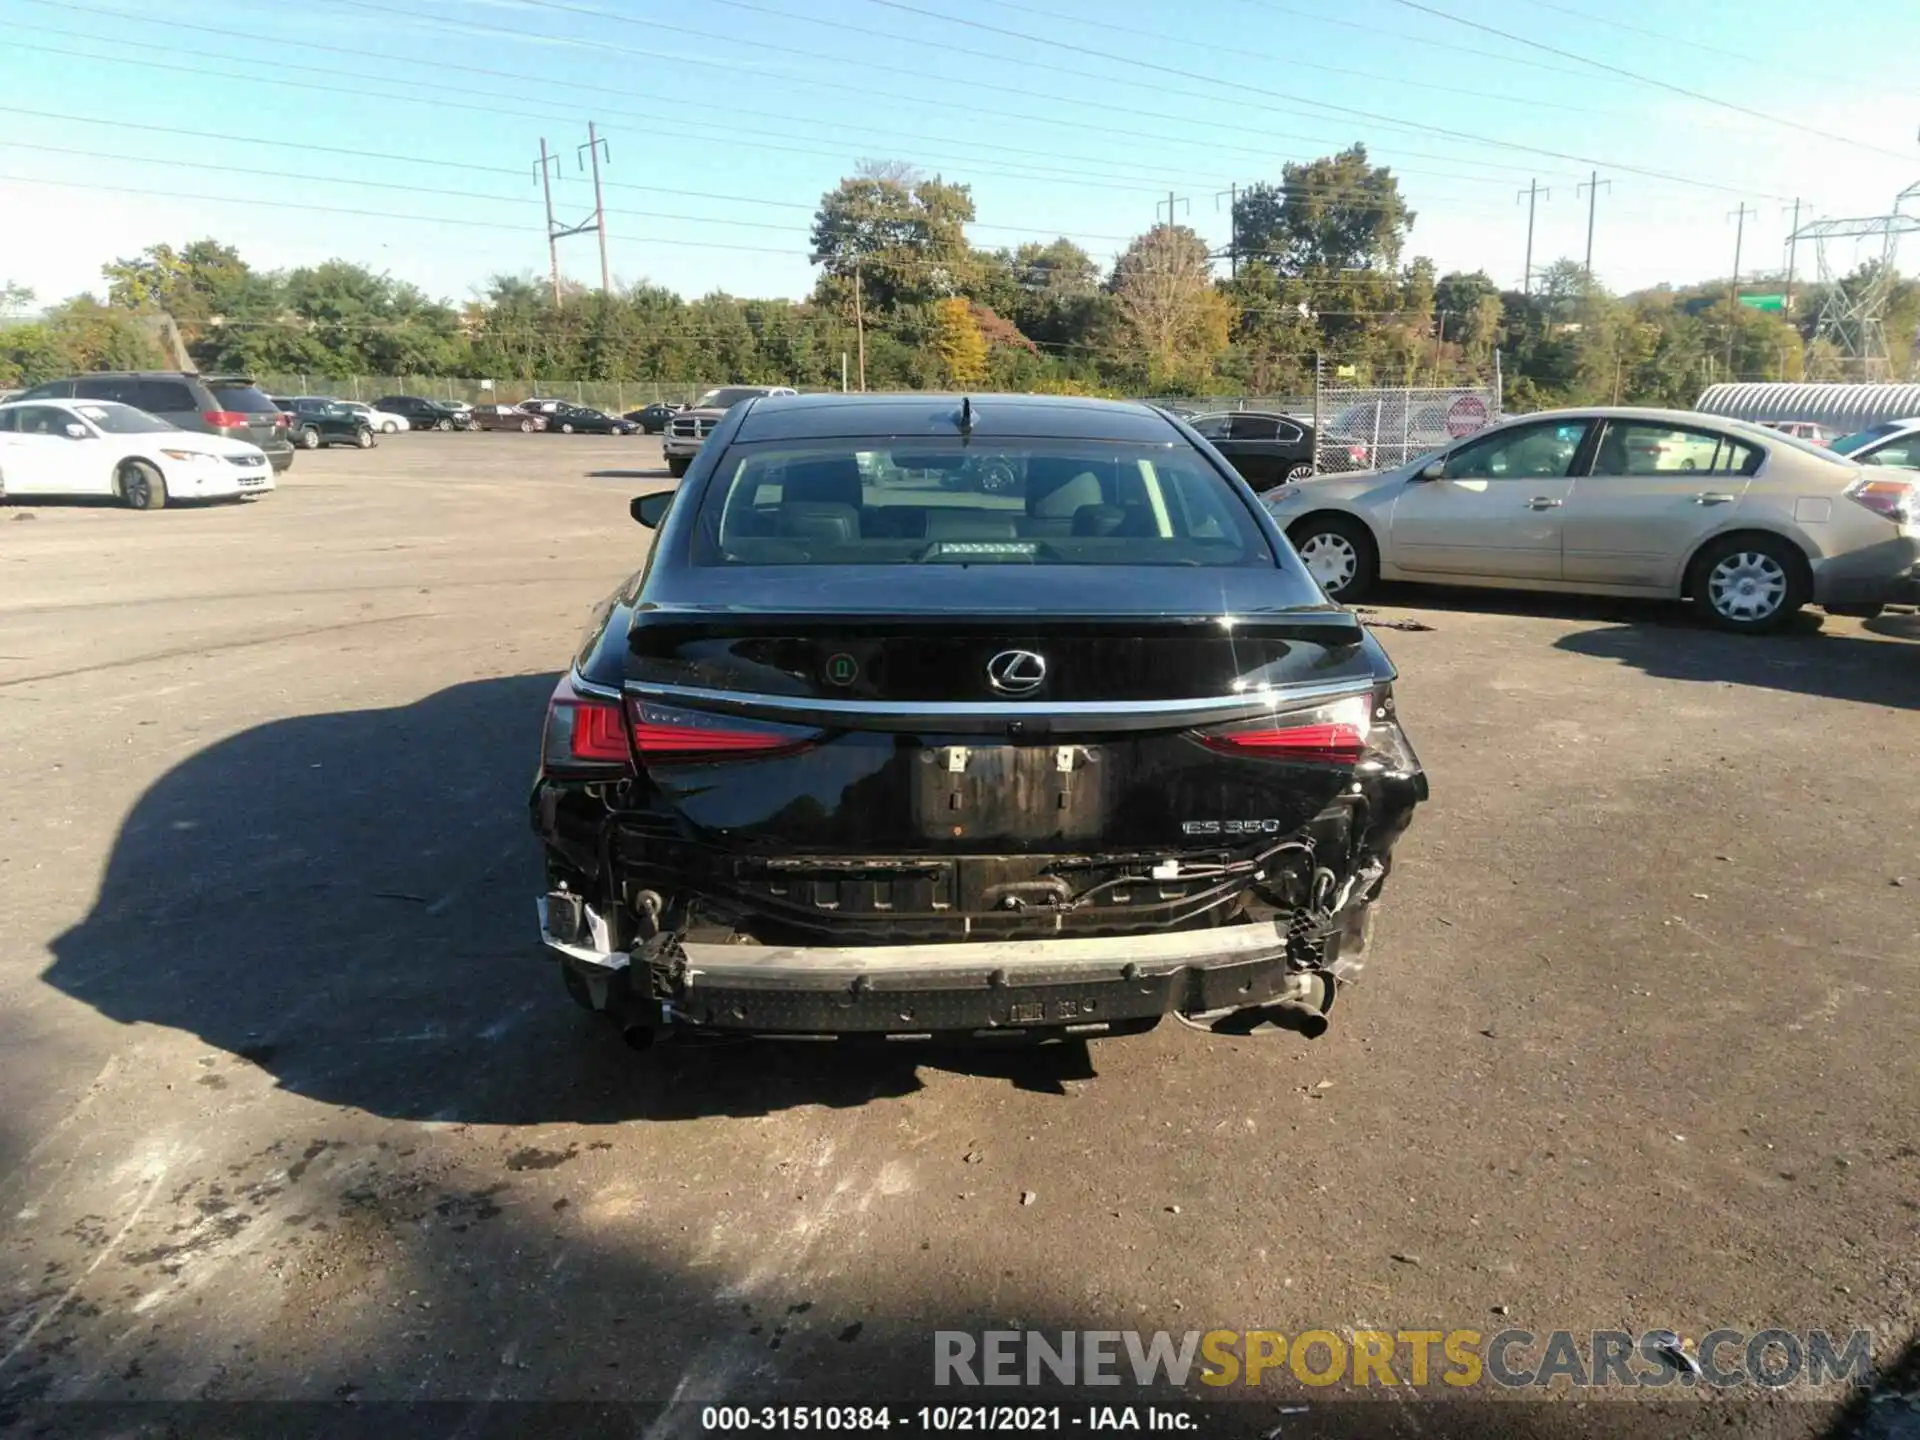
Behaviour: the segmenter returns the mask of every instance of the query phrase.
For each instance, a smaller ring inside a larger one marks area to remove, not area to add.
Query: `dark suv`
[[[70,399],[118,401],[153,414],[184,430],[215,434],[250,442],[265,452],[275,472],[283,472],[291,466],[294,453],[286,419],[274,402],[247,377],[175,372],[102,372],[48,381],[23,392],[19,399]]]

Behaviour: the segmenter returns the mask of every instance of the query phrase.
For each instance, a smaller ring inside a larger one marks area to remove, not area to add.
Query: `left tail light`
[[[762,758],[798,751],[813,743],[821,733],[814,729],[666,707],[635,699],[629,703],[633,742],[643,761],[654,763],[713,761],[734,758]]]
[[[1874,477],[1870,476],[1854,482],[1844,492],[1847,498],[1898,524],[1904,524],[1913,519],[1916,513],[1915,498],[1916,488],[1913,483],[1902,479]]]

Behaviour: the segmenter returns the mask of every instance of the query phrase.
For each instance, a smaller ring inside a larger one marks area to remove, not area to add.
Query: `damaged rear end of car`
[[[673,1029],[789,1037],[1061,1036],[1142,1031],[1170,1014],[1234,1033],[1275,1025],[1319,1034],[1338,993],[1364,967],[1374,905],[1426,781],[1397,715],[1392,664],[1354,615],[1326,602],[1244,485],[1176,424],[1145,408],[999,399],[968,402],[955,418],[914,402],[764,402],[731,415],[664,518],[648,568],[604,607],[549,706],[531,816],[547,852],[540,926],[577,1002],[608,1013],[636,1043]]]

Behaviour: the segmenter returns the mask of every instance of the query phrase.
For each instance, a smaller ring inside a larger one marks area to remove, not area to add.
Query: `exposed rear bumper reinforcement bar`
[[[1334,987],[1324,972],[1301,969],[1291,960],[1287,934],[1273,922],[1136,936],[845,947],[805,947],[688,943],[654,963],[605,948],[605,927],[583,906],[584,924],[597,932],[564,939],[549,928],[546,898],[541,899],[542,940],[591,985],[598,1007],[622,1012],[623,1025],[777,1035],[932,1035],[1025,1032],[1088,1033],[1148,1023],[1168,1014],[1215,1015],[1293,1001],[1330,1006]]]

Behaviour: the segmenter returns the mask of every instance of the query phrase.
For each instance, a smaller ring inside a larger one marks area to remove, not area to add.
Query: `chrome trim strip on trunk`
[[[885,701],[766,695],[668,684],[627,681],[626,692],[638,698],[735,714],[835,726],[856,723],[867,728],[1003,728],[1013,723],[1089,722],[1108,729],[1164,729],[1256,718],[1339,697],[1369,694],[1379,680],[1347,678],[1201,698],[1114,701],[1012,702]],[[600,687],[589,687],[575,675],[575,685],[589,693],[611,697],[612,692]]]

